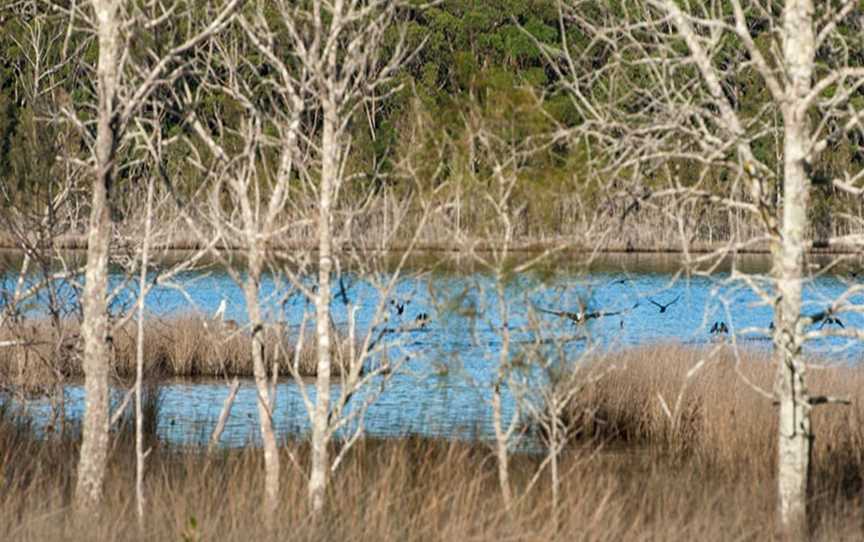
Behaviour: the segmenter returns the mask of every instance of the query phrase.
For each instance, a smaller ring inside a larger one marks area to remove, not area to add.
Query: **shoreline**
[[[686,251],[676,245],[659,243],[652,245],[635,245],[628,242],[609,243],[601,248],[594,249],[573,241],[562,240],[527,239],[517,242],[509,250],[514,253],[525,253],[534,254],[549,250],[564,254],[579,254],[594,253],[616,255],[683,255]],[[821,241],[810,241],[806,251],[807,255],[853,255],[862,253],[860,249],[849,245],[839,245],[831,246]],[[334,252],[387,253],[402,253],[409,249],[409,244],[394,243],[386,247],[377,247],[373,244],[365,245],[347,243]],[[411,250],[415,253],[470,253],[462,246],[439,242],[419,242]],[[62,237],[51,241],[50,249],[74,252],[85,252],[88,244],[86,236]],[[202,241],[173,241],[169,243],[156,244],[151,247],[151,251],[197,251],[206,247]],[[273,253],[296,250],[314,252],[319,251],[315,241],[291,241],[282,243],[274,243],[266,249]],[[695,242],[686,252],[703,255],[720,251],[727,246],[727,242],[701,242]],[[735,250],[734,254],[753,255],[771,255],[770,247],[763,244]],[[0,233],[0,252],[22,252],[21,246]],[[495,242],[479,241],[471,245],[471,250],[486,253],[499,249]],[[228,252],[243,252],[244,245],[216,245],[213,250]]]

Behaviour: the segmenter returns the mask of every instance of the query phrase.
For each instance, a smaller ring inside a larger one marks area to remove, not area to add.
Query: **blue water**
[[[672,272],[637,272],[601,271],[592,273],[522,274],[509,281],[504,290],[505,305],[500,304],[492,277],[478,273],[447,273],[402,277],[385,296],[373,281],[387,281],[388,274],[366,279],[348,272],[334,285],[333,322],[342,333],[347,333],[349,307],[355,310],[357,335],[383,336],[389,361],[401,367],[382,390],[378,383],[352,398],[348,410],[362,416],[362,425],[369,434],[387,436],[410,434],[443,435],[464,438],[486,438],[492,433],[490,399],[506,327],[511,339],[511,359],[528,359],[536,369],[517,371],[511,385],[503,385],[505,419],[516,409],[515,394],[532,398],[531,388],[544,380],[538,365],[556,366],[577,361],[586,349],[612,349],[654,342],[707,343],[713,322],[723,321],[747,348],[770,348],[768,329],[773,309],[763,304],[746,283],[729,281],[728,273],[677,278]],[[166,318],[191,312],[211,317],[224,301],[224,318],[246,323],[243,291],[226,273],[213,270],[179,276],[173,285],[157,285],[146,298],[149,315]],[[228,390],[223,381],[171,381],[162,386],[159,434],[172,442],[206,442]],[[314,305],[283,282],[266,275],[260,286],[266,321],[284,323],[290,334],[306,319],[307,330],[314,327]],[[298,384],[289,380],[279,383],[274,421],[281,438],[304,435],[310,426]],[[222,441],[235,446],[259,441],[255,390],[251,380],[242,385]],[[848,288],[849,282],[838,276],[821,276],[805,285],[805,312],[817,313]],[[837,336],[808,342],[808,353],[846,363],[857,363],[864,354],[861,344]],[[115,312],[133,305],[135,298],[134,284],[125,289],[117,276],[112,280],[119,293],[111,306]],[[67,414],[74,419],[80,415],[83,404],[81,386],[67,387]],[[580,325],[546,311],[580,311],[603,314]],[[854,313],[838,315],[846,328],[864,327],[864,316]],[[77,289],[68,284],[59,286],[70,306],[74,306]],[[45,401],[30,401],[29,406],[39,419],[48,411]],[[346,437],[361,421],[356,418],[339,433]],[[416,318],[424,313],[430,317],[422,328]],[[309,398],[314,401],[314,385],[305,385]],[[663,313],[652,301],[664,305],[672,303]],[[855,295],[848,302],[861,303],[864,297]],[[404,311],[398,315],[397,304],[404,303]],[[338,378],[331,392],[339,394]],[[27,309],[38,314],[38,303]]]

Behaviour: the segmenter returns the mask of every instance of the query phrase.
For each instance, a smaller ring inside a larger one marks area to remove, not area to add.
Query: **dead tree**
[[[544,284],[519,284],[533,271],[553,264],[565,250],[583,246],[599,248],[608,234],[603,221],[597,220],[596,210],[584,204],[574,219],[586,225],[581,236],[551,241],[540,251],[519,251],[518,239],[522,210],[530,203],[521,189],[532,158],[546,151],[556,140],[555,135],[539,134],[523,139],[515,139],[519,118],[488,118],[481,104],[471,103],[465,113],[469,151],[477,156],[478,167],[465,168],[457,182],[475,187],[473,213],[480,218],[478,227],[465,230],[460,222],[460,213],[450,213],[450,235],[459,249],[458,256],[462,265],[467,262],[478,271],[467,280],[466,291],[457,292],[455,299],[443,298],[441,304],[459,308],[450,316],[466,319],[470,324],[476,348],[488,358],[493,371],[488,382],[473,382],[488,400],[494,434],[493,450],[497,464],[498,481],[504,506],[509,509],[520,496],[514,496],[510,476],[510,454],[512,448],[538,410],[526,401],[527,396],[538,391],[544,396],[552,389],[551,384],[526,375],[534,375],[545,370],[545,362],[531,341],[549,340],[567,345],[575,336],[572,330],[556,333],[550,337],[537,320],[527,318],[526,308],[532,305],[532,297],[545,288]],[[489,329],[500,343],[491,348],[478,338],[479,329]],[[590,250],[581,256],[577,270],[589,268],[597,253]],[[558,441],[548,448],[556,468],[561,446]],[[579,200],[576,186],[590,181],[573,175],[574,199]],[[504,403],[508,395],[514,406],[511,415],[505,416]],[[557,470],[553,469],[553,479],[557,497]],[[575,383],[566,389],[574,394]],[[538,473],[548,465],[547,460]],[[458,200],[450,207],[460,205]]]
[[[98,51],[96,65],[82,65],[82,69],[89,70],[95,83],[95,104],[69,103],[63,110],[63,121],[76,128],[89,153],[78,160],[88,165],[90,179],[90,215],[87,238],[87,258],[85,280],[82,294],[83,316],[82,328],[86,402],[75,499],[78,506],[86,509],[93,508],[101,502],[108,447],[109,411],[108,378],[110,361],[108,307],[108,267],[112,235],[111,196],[123,150],[128,141],[128,128],[153,92],[183,72],[182,58],[196,45],[225,26],[240,0],[228,1],[213,12],[213,17],[188,29],[188,34],[166,49],[158,49],[165,44],[160,43],[143,55],[132,54],[132,44],[140,33],[167,27],[175,28],[180,16],[174,9],[158,4],[131,6],[117,0],[95,0],[91,3],[52,6],[68,17],[67,33],[63,42],[64,57],[75,53],[66,46],[95,35]]]
[[[808,318],[802,311],[802,286],[809,277],[804,258],[813,241],[810,232],[811,193],[820,176],[820,157],[825,150],[854,131],[860,139],[862,111],[857,105],[864,74],[847,51],[860,45],[860,6],[855,2],[815,3],[809,0],[787,0],[777,5],[762,2],[686,3],[662,0],[631,1],[618,9],[577,0],[561,2],[562,47],[544,50],[584,121],[573,133],[590,139],[605,161],[607,174],[621,180],[621,196],[637,203],[653,204],[677,218],[683,249],[690,264],[707,264],[746,247],[769,245],[773,264],[769,277],[754,277],[733,269],[733,279],[746,280],[775,312],[773,336],[777,370],[775,395],[779,404],[778,529],[786,538],[803,538],[807,531],[807,492],[813,436],[809,411],[818,401],[807,390],[802,346],[814,333],[807,330]],[[689,254],[694,224],[686,218],[689,212],[704,208],[721,209],[754,225],[756,235],[732,232],[729,242],[707,257]],[[861,167],[851,164],[833,184],[860,197]],[[828,240],[828,244],[858,244],[860,235]],[[833,311],[852,310],[844,294],[832,306]],[[575,35],[575,30],[587,38],[579,48],[566,40]]]
[[[248,35],[267,62],[276,69],[278,89],[293,101],[300,95],[307,113],[316,115],[318,122],[311,134],[308,149],[314,152],[305,160],[313,166],[303,173],[314,178],[317,210],[316,225],[317,291],[310,296],[315,305],[317,364],[315,409],[312,418],[312,462],[310,474],[309,495],[311,506],[316,513],[323,507],[330,466],[328,443],[332,437],[331,416],[330,378],[333,362],[331,355],[334,339],[331,327],[332,275],[338,267],[334,234],[340,190],[346,188],[346,167],[350,149],[350,122],[354,115],[367,101],[384,98],[393,90],[393,77],[413,51],[406,47],[405,33],[398,25],[403,12],[413,9],[409,2],[377,0],[332,3],[314,0],[308,4],[278,1],[273,8],[279,14],[279,18],[265,18],[263,13],[240,20]],[[282,50],[291,52],[291,63],[283,61],[276,48],[277,36]],[[393,45],[384,46],[390,32],[398,36]]]

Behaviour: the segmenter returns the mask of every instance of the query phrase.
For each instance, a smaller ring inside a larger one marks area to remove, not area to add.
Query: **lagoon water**
[[[588,350],[614,349],[659,342],[708,343],[713,322],[724,321],[744,348],[769,348],[768,329],[772,313],[744,282],[730,281],[728,271],[709,275],[675,275],[678,266],[674,258],[641,255],[606,258],[587,272],[562,268],[516,276],[504,287],[505,305],[499,304],[493,278],[480,272],[454,270],[400,278],[386,299],[372,283],[392,276],[360,277],[348,271],[334,289],[333,318],[336,328],[347,334],[349,307],[353,308],[358,336],[388,327],[386,356],[401,367],[383,389],[376,383],[349,403],[368,433],[380,436],[418,434],[465,438],[487,438],[492,434],[489,400],[506,326],[511,342],[511,356],[524,358],[532,353],[555,363],[575,363]],[[224,301],[225,318],[245,323],[245,305],[240,287],[223,271],[213,269],[178,276],[174,284],[156,287],[146,298],[151,317],[168,318],[181,314],[212,315]],[[226,381],[169,381],[163,385],[158,433],[170,442],[199,443],[207,440],[227,394]],[[283,323],[290,334],[306,319],[306,329],[314,327],[312,303],[268,275],[260,286],[268,320]],[[279,383],[274,421],[282,439],[304,435],[310,427],[299,385],[285,379]],[[244,381],[222,440],[227,446],[259,441],[254,385]],[[851,278],[825,274],[806,283],[805,312],[816,313],[849,287]],[[862,345],[837,337],[808,342],[809,353],[844,363],[857,363],[864,353]],[[516,376],[521,385],[505,389],[504,415],[509,417],[516,405],[513,393],[532,399],[531,387],[543,379],[542,371],[525,371]],[[67,387],[67,415],[75,420],[83,406],[81,386]],[[543,311],[579,311],[603,314],[578,327],[566,318]],[[839,316],[846,327],[864,327],[864,316],[852,313]],[[37,400],[27,404],[38,422],[47,411],[47,404]],[[765,257],[754,257],[745,263],[751,271],[765,269]],[[115,300],[115,308],[134,302],[132,290]],[[387,315],[387,322],[372,326],[376,310]],[[414,324],[421,313],[429,314],[429,323],[421,328]],[[340,433],[345,436],[360,422],[358,418]],[[314,401],[314,384],[304,388]],[[670,305],[663,313],[653,302]],[[395,304],[406,303],[400,316]],[[332,392],[339,394],[337,377]],[[850,300],[864,302],[864,295]]]

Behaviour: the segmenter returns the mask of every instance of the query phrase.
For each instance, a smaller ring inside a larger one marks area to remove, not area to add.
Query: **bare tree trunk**
[[[509,452],[508,447],[511,431],[503,429],[501,397],[500,387],[502,382],[506,380],[510,353],[509,313],[503,277],[499,275],[496,282],[496,288],[497,300],[499,305],[498,309],[502,316],[501,327],[501,333],[502,343],[499,355],[498,372],[497,380],[493,388],[492,404],[493,424],[496,440],[496,455],[498,466],[498,478],[504,504],[506,509],[510,509],[512,502],[512,495],[509,477]],[[509,229],[507,229],[507,242],[510,242]]]
[[[144,311],[147,288],[147,273],[149,252],[149,246],[152,224],[153,179],[148,182],[145,230],[142,251],[139,289],[136,358],[135,405],[135,418],[136,422],[135,433],[136,461],[136,498],[139,527],[144,528],[144,512],[145,500],[143,492],[144,463],[149,452],[145,453],[143,449],[143,423],[142,390],[144,355]]]
[[[208,454],[212,454],[216,449],[226,424],[239,388],[239,380],[235,377],[229,387],[229,393],[225,400],[216,425],[210,439],[208,447]]]
[[[800,320],[806,232],[808,225],[809,180],[804,166],[809,153],[807,111],[803,105],[810,90],[815,54],[815,43],[813,29],[813,6],[811,0],[787,0],[783,17],[784,31],[784,57],[790,79],[787,89],[788,97],[783,107],[784,123],[784,190],[782,240],[774,262],[778,288],[780,333],[775,337],[777,356],[777,392],[779,396],[778,518],[780,533],[785,539],[804,539],[807,532],[807,488],[809,475],[812,439],[809,396],[805,383],[805,365],[800,357],[804,328]]]
[[[338,174],[339,160],[339,151],[337,137],[337,128],[338,118],[335,105],[326,99],[323,104],[324,119],[322,141],[322,161],[321,182],[319,190],[318,246],[319,276],[318,292],[316,303],[317,366],[315,411],[312,422],[312,464],[309,486],[309,496],[313,511],[319,513],[323,507],[329,468],[328,450],[329,430],[328,418],[330,402],[331,344],[330,313],[330,300],[331,296],[330,283],[332,267],[332,228],[331,201],[333,186]]]
[[[509,462],[508,437],[506,433],[503,429],[502,419],[501,398],[500,386],[496,385],[493,390],[492,405],[493,423],[496,440],[496,455],[498,466],[498,471],[499,485],[501,490],[505,508],[509,509],[512,504],[512,495],[509,477]]]
[[[114,159],[116,144],[114,103],[117,84],[119,32],[118,0],[93,0],[93,6],[98,27],[99,56],[97,70],[98,108],[95,173],[92,188],[85,287],[83,293],[83,313],[82,334],[84,341],[85,407],[75,500],[79,508],[88,509],[96,507],[101,502],[108,447],[109,411],[108,378],[109,352],[107,342],[107,287],[108,259],[111,235],[111,223],[108,200],[114,169]]]
[[[554,413],[550,421],[550,442],[551,446],[550,471],[552,489],[552,512],[554,528],[554,532],[558,533],[560,529],[559,504],[559,498],[560,482],[558,464],[558,458],[561,445],[561,435],[559,435],[560,428],[560,410],[557,403],[553,404]]]
[[[264,514],[266,524],[271,525],[278,505],[280,466],[277,443],[274,432],[266,366],[263,359],[264,345],[264,330],[259,299],[259,289],[261,273],[261,256],[254,235],[247,236],[252,244],[249,253],[249,270],[244,289],[252,336],[252,347],[253,370],[258,398],[258,409],[261,434],[264,447],[265,471],[265,491]]]

